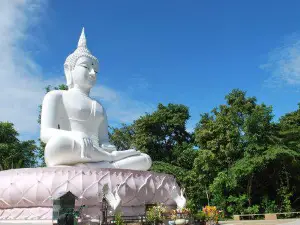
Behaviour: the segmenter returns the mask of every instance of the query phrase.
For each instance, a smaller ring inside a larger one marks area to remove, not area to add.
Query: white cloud
[[[270,52],[268,56],[268,60],[266,64],[261,65],[260,68],[270,73],[271,73],[271,77],[266,81],[267,86],[276,87],[287,85],[290,86],[296,86],[300,84],[300,38],[295,36],[285,41],[284,45]]]
[[[40,75],[42,70],[39,67],[34,61],[31,55],[24,49],[25,43],[30,41],[30,37],[27,33],[30,24],[34,24],[38,22],[39,18],[39,14],[46,5],[37,0],[0,0],[0,57],[0,69],[1,91],[0,100],[1,106],[0,117],[0,121],[9,121],[14,123],[19,132],[33,133],[38,129],[37,122],[37,105],[41,102],[44,91],[43,88],[45,86],[44,81]]]
[[[44,93],[44,87],[49,84],[54,86],[65,82],[60,78],[53,78],[49,80],[45,80],[42,75],[44,73],[33,57],[25,47],[29,43],[36,42],[36,37],[30,36],[28,29],[31,25],[36,24],[40,22],[40,14],[45,12],[46,6],[45,1],[35,0],[1,0],[0,3],[0,62],[0,72],[1,90],[0,101],[1,105],[0,116],[0,121],[8,121],[14,123],[16,128],[21,135],[30,138],[36,138],[39,133],[39,127],[37,123],[38,111],[38,105],[41,104]],[[153,109],[153,106],[132,99],[126,94],[104,86],[98,86],[92,92],[96,98],[101,99],[106,107],[109,118],[113,123],[123,122],[128,123],[136,119],[141,115]]]

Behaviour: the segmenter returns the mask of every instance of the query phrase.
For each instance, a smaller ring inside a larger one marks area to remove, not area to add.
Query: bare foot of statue
[[[111,153],[114,159],[114,161],[123,159],[124,158],[132,156],[139,155],[141,154],[140,151],[137,151],[133,149],[128,149],[130,150],[118,151],[114,151]]]

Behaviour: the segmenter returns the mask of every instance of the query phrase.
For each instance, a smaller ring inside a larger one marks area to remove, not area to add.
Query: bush
[[[205,218],[206,224],[210,225],[214,225],[218,223],[219,217],[220,212],[218,211],[216,206],[205,206],[202,211],[204,212],[205,216]]]
[[[161,204],[162,205],[157,205],[152,207],[148,210],[147,210],[146,214],[146,218],[147,222],[158,223],[164,220],[164,218],[165,218],[163,214],[166,212],[166,208]]]
[[[278,208],[275,202],[275,200],[269,200],[268,197],[264,197],[262,200],[261,206],[264,211],[264,213],[274,213],[278,211]]]
[[[194,213],[194,217],[196,220],[205,221],[206,220],[206,216],[204,212],[202,211],[197,212],[195,215]]]

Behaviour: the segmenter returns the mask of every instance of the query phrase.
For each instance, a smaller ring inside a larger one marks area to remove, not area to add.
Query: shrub
[[[216,206],[205,206],[202,211],[204,212],[205,216],[205,220],[208,225],[214,225],[218,223],[219,217],[220,212],[218,211]]]
[[[161,205],[157,205],[152,207],[148,210],[147,210],[146,214],[146,218],[147,222],[158,223],[165,219],[164,214],[166,211],[166,207],[163,206],[163,204],[159,204]]]

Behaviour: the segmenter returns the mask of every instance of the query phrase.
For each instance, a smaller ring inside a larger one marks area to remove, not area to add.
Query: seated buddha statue
[[[151,157],[134,149],[118,151],[115,146],[109,143],[107,114],[105,110],[101,104],[89,96],[91,88],[95,85],[99,68],[99,64],[97,58],[91,54],[87,47],[85,34],[83,29],[79,40],[77,49],[70,55],[66,59],[64,67],[68,90],[54,90],[47,93],[43,100],[41,118],[41,131],[40,136],[42,141],[46,143],[45,152],[45,161],[48,167],[59,166],[83,166],[103,168],[114,168],[140,170],[148,170],[151,166]]]

